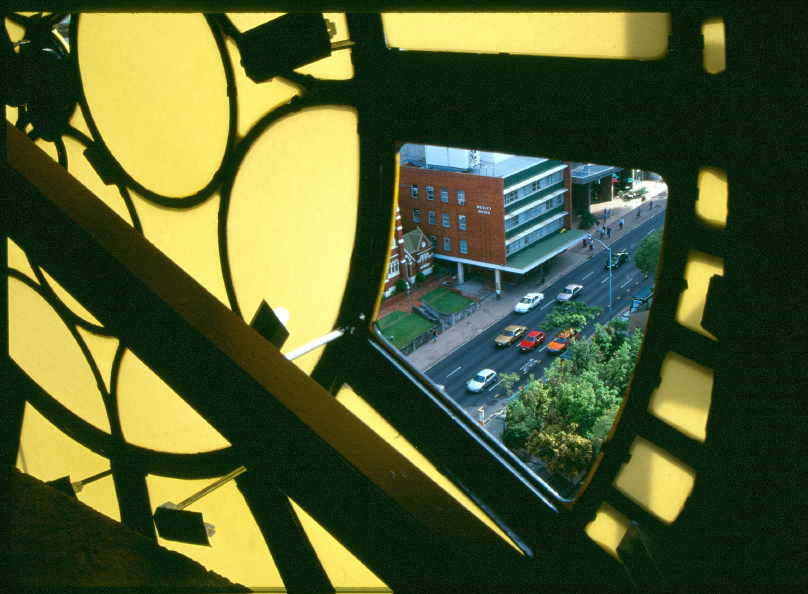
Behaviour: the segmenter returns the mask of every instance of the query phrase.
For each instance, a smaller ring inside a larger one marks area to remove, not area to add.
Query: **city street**
[[[513,311],[486,329],[480,329],[475,336],[426,371],[426,375],[459,404],[476,420],[480,417],[479,409],[483,406],[483,419],[489,419],[500,411],[508,401],[504,387],[500,380],[477,395],[466,390],[466,383],[482,368],[491,368],[499,374],[517,372],[520,376],[519,386],[532,375],[539,378],[556,357],[545,349],[554,336],[550,333],[542,344],[531,353],[522,353],[516,344],[505,348],[495,346],[494,340],[506,326],[514,324],[528,327],[527,331],[538,330],[546,315],[556,303],[555,296],[568,284],[580,284],[585,288],[576,299],[590,306],[601,306],[604,310],[582,330],[582,338],[591,336],[595,323],[607,324],[609,320],[609,270],[604,266],[609,252],[603,250],[551,284],[540,287],[545,296],[543,303],[527,313],[520,314]],[[628,308],[633,294],[652,284],[653,280],[640,272],[633,264],[633,255],[641,239],[650,232],[660,228],[664,221],[663,208],[643,224],[637,225],[610,246],[612,253],[629,252],[629,261],[612,271],[611,288],[613,316],[617,316]],[[510,298],[509,303],[511,310],[518,300]],[[532,289],[525,287],[525,293]]]

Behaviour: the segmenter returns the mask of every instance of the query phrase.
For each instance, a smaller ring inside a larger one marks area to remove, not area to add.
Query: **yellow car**
[[[495,340],[496,347],[505,347],[510,345],[515,342],[518,342],[521,337],[522,337],[528,328],[524,326],[512,325],[506,328]]]

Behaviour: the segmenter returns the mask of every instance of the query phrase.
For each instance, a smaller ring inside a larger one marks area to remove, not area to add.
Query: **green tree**
[[[612,320],[608,325],[604,326],[596,323],[595,330],[592,340],[598,347],[603,355],[604,360],[610,358],[618,348],[622,345],[626,338],[629,325],[627,321],[618,318]]]
[[[635,265],[639,270],[645,274],[656,275],[659,262],[662,239],[662,228],[651,233],[642,239],[634,256]]]
[[[579,229],[587,229],[593,226],[592,225],[597,223],[597,218],[594,214],[589,211],[584,211],[580,216]]]
[[[601,376],[606,383],[614,388],[615,391],[622,397],[628,386],[636,361],[642,341],[642,332],[638,330],[633,335],[626,339],[610,358],[604,364]]]
[[[593,454],[592,441],[575,433],[577,428],[575,424],[566,424],[562,422],[549,424],[543,431],[534,431],[527,440],[526,446],[529,453],[541,459],[550,473],[558,473],[572,480],[586,469],[592,460]]]
[[[510,393],[513,387],[519,379],[519,374],[516,372],[512,372],[510,373],[503,373],[499,374],[499,378],[501,381],[505,390],[506,395],[510,395]]]
[[[516,397],[509,401],[505,409],[505,423],[506,427],[503,433],[503,442],[507,447],[516,448],[524,448],[528,437],[534,430],[541,429],[545,418],[548,414],[550,407],[551,394],[545,385],[531,376],[529,380]]]
[[[551,333],[559,329],[565,329],[572,328],[575,332],[579,332],[587,323],[593,319],[597,313],[602,313],[603,309],[601,306],[589,307],[585,303],[577,301],[569,301],[555,306],[547,315],[544,322],[541,325],[541,329],[546,332]]]
[[[603,443],[611,430],[620,407],[620,405],[616,404],[607,410],[604,414],[599,417],[592,428],[591,437],[593,452],[593,456],[597,456]]]
[[[402,278],[400,278],[396,283],[395,287],[396,291],[396,292],[400,293],[406,291],[408,286],[408,284],[406,280]]]

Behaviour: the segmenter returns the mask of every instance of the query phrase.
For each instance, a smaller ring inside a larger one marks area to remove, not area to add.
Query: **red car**
[[[578,333],[572,334],[572,331],[565,331],[558,334],[548,346],[547,351],[553,354],[558,354],[563,352],[568,348],[570,340],[578,338]]]
[[[537,346],[543,342],[546,337],[546,333],[539,331],[531,331],[519,345],[520,350],[524,352],[532,352]]]

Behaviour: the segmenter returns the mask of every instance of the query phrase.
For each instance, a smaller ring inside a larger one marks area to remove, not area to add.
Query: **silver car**
[[[467,384],[467,389],[471,392],[477,393],[481,392],[495,381],[497,377],[497,373],[491,369],[483,369],[471,380]]]

